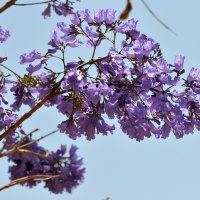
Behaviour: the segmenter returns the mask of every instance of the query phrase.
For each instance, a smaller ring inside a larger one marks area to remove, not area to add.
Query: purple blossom
[[[83,43],[78,39],[76,37],[78,33],[76,30],[68,26],[64,23],[58,23],[56,29],[51,36],[51,39],[48,44],[57,49],[58,49],[62,46],[66,46],[75,47],[81,46]]]
[[[73,24],[77,26],[81,25],[80,24],[80,21],[79,14],[77,13],[73,14],[70,14],[70,19]]]
[[[195,129],[200,130],[200,70],[192,68],[186,80],[183,69],[185,57],[177,55],[173,65],[169,64],[163,56],[159,44],[151,38],[139,32],[136,28],[137,22],[133,19],[123,23],[115,19],[115,10],[97,10],[92,17],[88,10],[75,13],[72,12],[70,1],[63,3],[52,0],[42,14],[45,18],[51,16],[51,8],[59,15],[70,15],[71,24],[58,23],[49,43],[51,47],[43,54],[33,51],[29,54],[20,55],[20,64],[31,63],[26,69],[28,73],[22,77],[17,75],[17,82],[7,79],[7,75],[2,70],[0,81],[0,102],[2,106],[7,104],[12,110],[0,107],[0,130],[5,131],[20,118],[13,111],[19,111],[22,106],[27,105],[32,108],[39,102],[47,101],[43,104],[47,107],[54,106],[65,119],[57,125],[60,132],[65,134],[74,140],[84,135],[87,140],[94,140],[97,134],[106,135],[114,132],[116,126],[107,124],[107,119],[117,119],[123,132],[130,138],[139,141],[152,136],[165,139],[173,134],[177,139],[193,133]],[[4,138],[4,144],[8,144],[7,149],[17,142],[26,135],[27,140],[23,140],[24,144],[34,142],[25,148],[30,154],[15,152],[8,156],[11,165],[9,169],[11,180],[30,175],[57,176],[53,179],[44,182],[45,188],[54,193],[70,192],[83,181],[84,175],[83,161],[76,155],[77,147],[73,146],[69,149],[62,145],[57,151],[51,152],[38,145],[20,126],[11,134]],[[80,46],[91,48],[92,55],[87,59],[81,56],[73,62],[70,59],[72,48]],[[10,33],[0,29],[0,41],[4,42]],[[7,99],[7,88],[9,88],[14,98],[10,105]],[[61,71],[59,64],[54,65],[50,62],[51,58],[58,59],[62,66]],[[30,187],[37,185],[40,181],[31,181],[25,184]],[[98,50],[98,45],[106,43],[101,54]],[[0,63],[7,59],[0,57]],[[39,64],[31,64],[38,59]],[[38,74],[33,77],[33,73]],[[45,157],[46,152],[49,156]]]
[[[151,88],[152,82],[152,80],[148,77],[143,77],[142,80],[142,89],[147,90],[147,91]]]
[[[42,13],[42,14],[45,19],[51,16],[51,4],[49,3],[45,9]]]
[[[6,41],[10,36],[10,34],[8,30],[3,30],[1,26],[0,27],[0,42],[2,43]]]
[[[42,55],[34,50],[33,52],[32,50],[32,52],[28,54],[24,54],[20,56],[20,64],[30,63],[35,61],[35,60],[43,58],[42,57]]]
[[[54,1],[52,6],[54,10],[57,15],[61,16],[63,16],[61,15],[66,16],[70,14],[73,13],[72,9],[69,4],[70,1],[67,1],[64,3],[56,1]]]
[[[22,104],[27,105],[28,105],[32,108],[34,107],[36,103],[34,98],[32,94],[33,94],[34,91],[30,88],[32,87],[30,87],[20,83],[18,83],[11,88],[11,93],[12,91],[15,98],[14,103],[10,105],[13,111],[19,111],[22,105]]]
[[[0,107],[0,131],[8,129],[8,128],[18,120],[18,116],[17,115],[12,113],[12,111],[6,110],[4,108]]]
[[[92,18],[91,19],[90,13],[88,9],[85,10],[80,12],[81,17],[89,24],[95,23],[94,22]]]
[[[95,133],[103,133],[103,135],[107,135],[109,131],[111,134],[115,128],[115,125],[111,126],[106,123],[103,118],[99,118],[98,115],[94,114],[89,114],[89,113],[87,114],[81,114],[79,120],[78,125],[79,123],[79,129],[80,133],[84,134],[88,140],[95,139]]]
[[[65,82],[64,80],[63,88],[69,90],[69,89],[73,89],[76,93],[80,92],[83,87],[83,76],[82,76],[80,71],[79,71],[75,68],[73,68],[69,70],[65,77]]]
[[[176,70],[180,72],[181,71],[183,70],[184,60],[185,60],[185,56],[183,56],[179,55],[175,57],[174,65]]]
[[[79,131],[78,127],[73,120],[69,120],[71,119],[64,121],[60,124],[58,125],[58,129],[59,129],[61,133],[67,133],[65,134],[69,135],[69,137],[73,139],[78,139],[76,138],[81,136],[81,135]]]
[[[88,96],[88,100],[89,98],[91,102],[95,104],[97,104],[100,100],[100,88],[93,84],[90,84],[87,88],[86,94],[87,92]]]
[[[105,115],[109,118],[118,118],[120,124],[123,132],[127,134],[130,138],[134,138],[139,141],[154,134],[156,138],[167,138],[172,132],[178,139],[184,135],[192,132],[195,125],[188,125],[194,121],[199,112],[199,97],[200,89],[199,71],[193,68],[188,77],[186,82],[182,75],[185,56],[175,56],[174,65],[170,65],[163,56],[159,44],[154,40],[136,30],[137,21],[133,19],[123,23],[118,23],[115,19],[115,11],[111,10],[96,10],[93,17],[88,10],[79,12],[70,14],[72,24],[58,23],[56,28],[49,43],[57,51],[53,51],[54,58],[60,49],[71,48],[83,45],[94,48],[92,59],[87,61],[81,58],[76,62],[68,62],[64,68],[64,72],[63,80],[59,89],[60,95],[44,105],[55,105],[59,112],[65,115],[66,119],[58,125],[61,132],[65,133],[74,139],[84,134],[88,140],[94,139],[96,134],[101,133],[104,135],[113,131],[114,127],[105,124],[103,117]],[[36,92],[41,100],[49,92],[56,80],[51,78],[57,75],[51,72],[50,76],[44,75],[42,79],[38,78],[40,84],[37,87]],[[95,58],[96,50],[104,39],[110,44],[102,57]],[[120,44],[111,37],[116,34],[124,36]],[[30,66],[30,74],[39,68]],[[176,111],[179,115],[176,119],[177,123],[173,120]],[[181,92],[174,91],[177,86],[181,88]],[[47,56],[52,57],[49,51]],[[81,37],[86,39],[80,41]],[[48,83],[51,83],[50,88]]]
[[[43,182],[45,183],[44,187],[50,189],[48,190],[56,194],[60,193],[67,192],[71,193],[73,189],[77,187],[81,183],[83,182],[85,170],[82,166],[83,166],[83,159],[78,157],[76,153],[77,147],[73,145],[71,147],[69,150],[68,156],[66,155],[67,151],[66,146],[62,145],[56,152],[48,152],[49,156],[45,158],[39,157],[29,154],[13,153],[9,155],[9,159],[13,164],[9,169],[10,177],[11,181],[21,177],[33,175],[50,176],[59,175],[57,177]],[[47,151],[36,143],[32,143],[34,144],[29,145],[27,150],[37,154],[44,155]],[[30,181],[25,184],[30,187],[36,186],[40,181]],[[30,142],[32,140],[27,140],[26,143]]]
[[[159,60],[155,62],[151,62],[152,66],[153,66],[157,67],[159,72],[168,73],[170,73],[172,71],[169,67],[168,64],[165,59],[162,58],[160,59]]]
[[[0,63],[1,63],[7,60],[7,57],[0,57]]]
[[[129,22],[124,22],[118,26],[116,26],[115,30],[120,33],[128,33],[126,34],[131,33],[132,33],[132,31],[136,29],[137,21],[136,21],[133,19],[129,20],[127,21]]]
[[[28,71],[28,75],[30,75],[37,71],[38,71],[42,68],[42,64],[37,64],[39,65],[34,66],[31,64],[28,65],[30,66],[25,69]]]
[[[115,19],[115,15],[116,11],[107,9],[105,12],[104,10],[105,14],[105,21],[107,25],[109,25],[113,23],[114,23]]]
[[[176,56],[173,65],[169,64],[163,56],[159,44],[151,38],[136,30],[137,21],[132,19],[124,23],[115,20],[115,10],[97,10],[92,17],[88,10],[72,13],[70,8],[63,3],[56,1],[50,3],[43,13],[45,17],[50,16],[52,7],[58,15],[65,15],[70,14],[72,24],[58,23],[49,43],[51,47],[44,55],[34,51],[29,54],[25,54],[20,57],[20,63],[31,63],[27,68],[28,74],[22,78],[17,76],[18,82],[8,80],[2,71],[1,73],[0,88],[0,102],[9,106],[18,112],[22,105],[27,105],[32,108],[48,95],[49,99],[43,104],[47,107],[55,106],[59,113],[64,116],[64,120],[58,124],[58,130],[74,140],[84,135],[88,141],[94,139],[97,134],[105,135],[112,134],[115,129],[115,125],[109,125],[107,119],[117,119],[123,132],[130,138],[139,141],[152,136],[165,139],[172,135],[178,138],[193,133],[195,129],[200,130],[200,70],[192,68],[185,81],[183,68],[185,56]],[[50,153],[49,157],[38,157],[31,155],[15,153],[8,157],[13,164],[10,168],[11,180],[28,175],[60,175],[44,183],[46,188],[55,193],[69,192],[83,181],[84,169],[82,165],[82,159],[78,158],[76,152],[77,148],[73,145],[69,151],[63,146],[55,152],[50,152],[35,143],[26,149],[39,154]],[[0,127],[2,131],[6,130],[19,118],[11,111],[1,108],[0,116],[1,120]],[[92,55],[87,59],[81,56],[75,62],[70,61],[71,48],[82,46],[90,48]],[[6,98],[7,88],[10,88],[15,100],[10,105]],[[62,66],[55,66],[48,62],[51,58],[58,59]],[[10,135],[12,144],[17,141],[17,131]],[[101,55],[98,48],[100,44],[105,45]],[[31,187],[39,182],[30,182],[26,184]],[[39,64],[32,64],[35,60],[39,60]],[[23,130],[17,129],[22,135]],[[33,141],[28,138],[26,142]],[[5,58],[1,58],[2,63]],[[33,73],[38,74],[33,77]],[[69,55],[67,60],[64,58]]]
[[[105,19],[105,15],[104,10],[98,9],[100,10],[96,10],[94,14],[94,18],[95,22],[99,24],[103,23]]]
[[[99,37],[99,33],[93,30],[92,27],[89,27],[87,25],[85,30],[88,35],[93,38],[98,38]]]
[[[196,81],[197,81],[198,77],[199,79],[200,70],[198,69],[192,68],[189,74],[187,79],[189,82]]]

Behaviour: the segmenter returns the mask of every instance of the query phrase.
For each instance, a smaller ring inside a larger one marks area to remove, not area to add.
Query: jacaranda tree
[[[43,106],[50,107],[54,106],[60,114],[65,116],[65,120],[57,124],[58,130],[74,140],[78,137],[85,136],[87,140],[93,140],[97,134],[107,135],[114,132],[115,126],[109,123],[109,119],[117,119],[123,132],[131,139],[139,141],[152,136],[166,139],[170,134],[174,134],[177,139],[192,133],[195,129],[200,130],[200,70],[193,67],[185,77],[184,62],[185,57],[180,55],[176,56],[173,63],[169,64],[164,58],[159,44],[153,39],[137,30],[137,22],[133,19],[123,22],[115,18],[115,10],[98,10],[91,14],[88,10],[74,12],[71,1],[50,0],[36,4],[48,4],[42,14],[44,18],[51,17],[51,10],[70,19],[71,25],[64,22],[58,23],[49,40],[49,48],[44,52],[32,51],[19,56],[19,63],[26,68],[26,74],[20,75],[6,65],[7,57],[0,57],[1,74],[0,85],[0,118],[1,144],[0,157],[7,157],[10,162],[9,170],[11,183],[0,189],[2,190],[16,184],[20,184],[32,187],[42,181],[45,183],[44,187],[55,193],[70,192],[83,181],[85,169],[83,165],[83,160],[76,155],[77,147],[73,145],[68,149],[63,144],[57,151],[52,152],[42,147],[38,142],[54,132],[48,134],[36,139],[31,138],[36,130],[28,134],[22,123],[29,118]],[[75,48],[81,49],[86,47],[93,50],[89,59],[78,57],[77,61],[70,62],[65,52]],[[6,42],[12,34],[4,28],[0,26],[0,43]],[[53,59],[58,60],[63,70],[59,71],[49,63]],[[24,105],[31,107],[29,111],[22,116],[18,113]],[[1,10],[5,10],[11,6],[24,6],[29,4],[18,4],[14,1],[8,1],[12,3],[6,6]],[[101,56],[96,56],[96,51],[99,46],[105,46]]]

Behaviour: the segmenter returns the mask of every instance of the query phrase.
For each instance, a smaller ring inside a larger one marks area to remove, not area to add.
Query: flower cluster
[[[115,10],[97,10],[92,16],[88,10],[70,14],[71,24],[58,23],[55,30],[52,34],[49,43],[49,49],[44,53],[33,51],[20,56],[20,64],[26,65],[27,74],[21,76],[10,70],[17,78],[8,81],[7,76],[1,71],[2,80],[7,80],[2,82],[0,90],[0,100],[13,111],[19,111],[23,105],[29,105],[30,111],[19,119],[21,124],[29,116],[43,106],[55,106],[60,113],[65,116],[65,120],[58,124],[59,132],[67,134],[70,138],[75,139],[83,135],[89,140],[95,139],[96,134],[106,135],[115,131],[115,126],[108,124],[109,119],[117,119],[123,132],[130,138],[140,141],[146,137],[167,138],[172,133],[177,139],[191,133],[196,129],[200,131],[200,69],[191,68],[188,76],[185,76],[184,63],[185,57],[180,55],[175,57],[173,64],[169,64],[164,58],[159,44],[153,39],[137,30],[137,22],[133,19],[123,23],[115,18]],[[12,179],[33,174],[62,175],[45,183],[45,187],[57,194],[65,190],[69,192],[82,181],[84,169],[80,168],[83,161],[78,159],[75,153],[76,149],[73,145],[66,160],[64,147],[56,152],[51,152],[49,157],[45,158],[17,154],[12,154],[10,158],[15,164],[10,170]],[[91,58],[79,57],[75,60],[66,59],[65,51],[70,52],[69,48],[88,48],[91,52]],[[15,123],[15,115],[9,114],[2,108],[1,130],[5,130],[4,134],[11,134],[10,125]],[[42,155],[45,150],[36,144],[31,145],[29,150]],[[61,64],[64,70],[60,71],[51,65],[50,59],[57,59]],[[10,103],[6,98],[7,92],[6,83],[10,83],[10,92],[14,97],[14,102]],[[56,4],[49,4],[44,16],[50,16],[50,7],[55,8],[57,1],[53,1]],[[104,54],[96,57],[100,44],[104,49]],[[5,32],[2,32],[1,38],[5,37]]]
[[[77,146],[72,145],[67,154],[67,150],[65,145],[61,145],[60,149],[55,152],[50,152],[39,145],[37,140],[32,140],[30,133],[27,135],[20,124],[16,129],[9,134],[5,135],[0,151],[0,157],[7,156],[12,165],[9,167],[10,179],[13,180],[31,176],[39,177],[53,177],[47,180],[44,179],[45,187],[55,194],[60,193],[67,192],[71,193],[73,189],[83,182],[84,178],[85,168],[83,168],[83,159],[78,157],[77,152]],[[33,108],[37,102],[33,95],[35,92],[40,93],[39,98],[42,99],[45,94],[49,92],[50,88],[50,80],[54,78],[49,74],[41,74],[38,78],[30,76],[32,73],[40,69],[42,64],[37,66],[30,65],[26,70],[30,73],[21,78],[18,74],[1,64],[7,60],[7,58],[0,57],[0,65],[16,76],[17,80],[15,81],[8,78],[4,71],[0,71],[0,125],[0,131],[6,131],[19,120],[19,116],[12,112],[19,111],[22,105],[27,105]],[[20,64],[26,64],[42,58],[42,55],[34,51],[29,54],[20,55]],[[2,43],[6,41],[10,35],[9,36],[9,31],[4,31],[0,26],[0,42]],[[27,182],[23,182],[20,184],[32,187],[42,181],[35,181],[34,179]],[[14,95],[14,102],[8,101],[7,95],[9,90]],[[44,88],[48,88],[46,92]],[[9,109],[4,107],[9,106]],[[19,146],[15,145],[19,144]]]
[[[62,145],[56,152],[49,152],[40,146],[32,140],[28,140],[23,143],[25,144],[33,142],[33,143],[23,150],[27,151],[28,149],[29,154],[22,151],[13,153],[8,156],[9,160],[14,164],[9,167],[10,179],[15,180],[22,177],[37,175],[48,176],[58,176],[51,179],[43,182],[45,183],[44,187],[50,189],[48,190],[54,193],[70,192],[75,188],[83,181],[85,169],[81,167],[83,164],[82,159],[79,159],[76,153],[77,147],[72,145],[68,153],[70,155],[66,155],[67,151],[66,146]],[[21,185],[25,184],[30,187],[36,186],[40,181],[30,181]]]
[[[49,42],[51,48],[44,54],[34,51],[28,54],[20,55],[20,64],[32,63],[27,67],[28,74],[14,82],[10,92],[13,92],[16,100],[11,106],[14,111],[19,110],[22,104],[28,105],[32,108],[56,87],[51,99],[44,104],[47,106],[56,106],[59,112],[66,116],[66,120],[62,122],[58,125],[60,132],[64,132],[74,139],[84,134],[88,140],[94,139],[96,134],[100,134],[106,135],[113,132],[116,126],[107,124],[105,117],[112,119],[117,118],[123,132],[138,141],[142,140],[153,135],[157,138],[167,138],[172,131],[177,139],[186,134],[192,133],[195,128],[200,129],[200,104],[199,100],[200,88],[200,80],[199,76],[200,70],[192,68],[187,78],[183,79],[184,69],[184,56],[176,56],[173,64],[168,64],[163,57],[159,44],[149,37],[141,33],[136,29],[137,21],[132,19],[124,23],[115,19],[115,11],[111,10],[97,10],[92,17],[87,9],[70,15],[71,25],[63,23],[58,23],[56,29],[53,33]],[[93,49],[91,59],[86,61],[82,58],[74,62],[65,62],[65,50],[68,48],[79,48],[86,46]],[[48,60],[52,58],[60,59],[64,69],[63,72],[57,72],[48,65]],[[105,54],[100,57],[94,58],[99,45],[107,42],[111,46],[105,50]],[[116,42],[116,37],[120,38],[121,43],[118,38]]]
[[[64,132],[74,139],[82,135],[86,136],[88,140],[95,139],[95,134],[101,133],[105,135],[113,132],[114,128],[106,123],[104,116],[112,119],[117,118],[124,133],[126,133],[130,138],[134,138],[139,141],[154,134],[156,138],[167,138],[172,131],[177,139],[186,134],[193,133],[194,128],[200,129],[200,104],[199,100],[200,88],[200,81],[199,76],[200,70],[192,68],[187,78],[183,79],[184,69],[184,61],[185,57],[179,55],[175,57],[174,64],[170,64],[163,58],[159,44],[149,37],[139,32],[136,28],[137,22],[133,19],[123,23],[115,19],[115,11],[111,10],[97,10],[93,18],[87,10],[70,15],[72,24],[58,23],[49,43],[55,52],[67,48],[74,48],[86,45],[89,48],[94,48],[91,60],[84,62],[82,59],[76,62],[69,62],[64,65],[65,69],[63,78],[60,89],[64,92],[53,102],[62,114],[66,115],[67,119],[58,125],[61,132]],[[95,52],[97,48],[103,41],[111,43],[111,45],[106,54],[95,59]],[[116,42],[116,35],[121,35],[121,42]]]
[[[57,15],[62,16],[66,16],[73,13],[73,8],[72,6],[74,2],[67,0],[64,1],[66,2],[63,2],[59,0],[51,0],[48,4],[44,11],[42,13],[43,17],[46,18],[51,16],[51,10],[54,10]]]

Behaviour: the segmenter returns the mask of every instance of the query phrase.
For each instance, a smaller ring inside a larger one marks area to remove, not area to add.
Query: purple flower
[[[81,71],[79,71],[75,68],[73,68],[69,70],[65,77],[64,84],[63,83],[63,88],[69,90],[70,88],[74,90],[76,93],[80,92],[83,87],[83,77],[80,72]]]
[[[157,61],[153,62],[151,62],[151,65],[157,68],[158,68],[159,73],[160,72],[169,73],[173,70],[170,70],[169,66],[165,59],[161,58]]]
[[[157,74],[157,72],[156,68],[148,65],[149,66],[145,66],[144,71],[146,75],[150,78],[154,78]]]
[[[20,64],[30,63],[35,61],[35,60],[43,58],[42,57],[42,55],[34,50],[33,52],[32,50],[32,52],[28,54],[24,54],[20,56]]]
[[[51,4],[49,3],[45,9],[42,13],[42,14],[45,19],[51,16]]]
[[[30,66],[25,69],[28,71],[28,75],[30,75],[37,71],[38,71],[42,68],[42,64],[41,63],[39,64],[35,66],[34,66],[31,64],[28,65]]]
[[[115,28],[116,32],[123,33],[132,33],[132,31],[136,29],[137,21],[136,21],[133,19],[129,20],[127,21],[129,22],[125,22],[121,24]]]
[[[51,159],[49,163],[48,162],[49,166],[55,166],[51,169],[49,171],[48,169],[46,173],[52,175],[56,175],[58,174],[61,175],[54,179],[51,179],[45,182],[45,186],[44,187],[50,189],[48,190],[56,194],[66,192],[71,193],[73,189],[77,187],[79,184],[83,182],[84,178],[85,168],[81,167],[83,166],[83,159],[81,158],[79,159],[77,154],[76,153],[76,152],[78,148],[76,146],[72,145],[69,151],[69,157],[67,161],[65,154],[66,150],[63,151],[63,146],[61,146],[61,149],[56,152],[52,152],[58,159],[62,165],[57,164],[55,160],[56,159]]]
[[[13,180],[26,176],[32,176],[36,175],[41,177],[58,175],[59,176],[43,182],[45,183],[44,187],[50,189],[48,190],[56,194],[66,192],[71,193],[73,189],[77,187],[81,183],[83,182],[84,178],[85,168],[83,168],[83,159],[78,157],[77,153],[76,155],[77,147],[72,145],[67,155],[67,151],[66,146],[62,145],[56,152],[49,152],[35,142],[27,147],[26,146],[27,150],[38,154],[43,155],[47,152],[49,153],[49,157],[37,157],[31,154],[13,153],[9,155],[9,161],[11,161],[13,165],[9,167],[10,179]],[[21,183],[26,185],[30,187],[36,186],[40,181],[29,181],[26,183]],[[31,142],[29,138],[24,143],[25,144]]]
[[[70,14],[70,19],[73,24],[77,26],[81,25],[80,24],[80,18],[78,13],[74,13],[76,14]]]
[[[84,134],[88,140],[89,140],[95,139],[95,135],[96,131],[98,135],[98,133],[103,133],[103,135],[107,135],[109,131],[111,134],[115,128],[115,125],[111,126],[106,123],[103,118],[99,118],[98,115],[90,113],[84,113],[86,114],[81,114],[78,121],[79,127],[79,129],[80,133]]]
[[[51,36],[51,39],[48,44],[52,46],[52,47],[56,47],[56,48],[62,45],[62,42],[58,35],[56,31],[55,30]]]
[[[0,42],[2,43],[6,41],[10,36],[10,34],[8,30],[3,30],[1,26],[0,27]]]
[[[73,33],[74,33],[74,29],[71,27],[67,25],[63,22],[57,23],[57,26],[56,26],[58,30],[59,30],[64,33],[64,34],[69,35]]]
[[[172,127],[171,129],[171,125],[170,127],[165,121],[165,123],[162,127],[161,132],[162,130],[161,134],[163,139],[167,139],[165,138],[169,137],[169,135],[171,131]]]
[[[176,70],[180,72],[181,70],[182,72],[183,68],[185,56],[184,56],[179,55],[175,57],[174,65]]]
[[[14,114],[10,111],[6,109],[6,111],[4,108],[0,107],[0,131],[8,129],[8,128],[18,120],[18,116],[15,114]]]
[[[148,77],[143,77],[142,80],[142,89],[146,90],[147,91],[151,88],[152,82],[152,80]]]
[[[188,82],[197,81],[198,77],[199,79],[200,70],[198,69],[192,68],[187,78]]]
[[[58,23],[56,29],[51,36],[51,39],[48,44],[57,49],[61,48],[60,47],[60,46],[64,46],[77,47],[82,45],[83,43],[78,39],[76,37],[78,33],[76,29],[68,26],[64,23]]]
[[[18,83],[11,88],[11,92],[15,93],[14,94],[15,99],[14,103],[9,106],[11,106],[13,111],[19,111],[22,105],[22,104],[27,105],[29,105],[32,109],[35,105],[35,100],[32,94],[33,94],[33,90],[30,87],[20,83]]]
[[[105,15],[104,10],[98,9],[100,10],[96,10],[94,15],[94,19],[96,23],[100,24],[104,22],[105,18]]]
[[[98,103],[100,100],[100,89],[98,87],[97,88],[95,84],[90,84],[87,88],[86,94],[87,92],[88,96],[88,100],[89,98],[91,102],[95,104],[99,104]]]
[[[88,10],[88,9],[85,10],[80,12],[81,17],[89,24],[90,24],[94,23],[93,19],[92,19]]]
[[[69,137],[73,139],[78,139],[76,138],[81,136],[81,135],[79,131],[78,126],[73,122],[74,121],[70,119],[65,121],[64,121],[60,124],[58,125],[58,129],[59,129],[61,133],[67,133],[65,134],[69,135]]]
[[[93,38],[98,38],[99,37],[99,33],[93,30],[92,27],[89,27],[87,25],[85,30],[88,35]]]
[[[127,116],[122,116],[119,120],[119,122],[121,126],[123,132],[126,133],[132,140],[133,138],[136,139],[138,141],[140,141],[144,139],[144,137],[148,137],[148,139],[151,135],[151,132],[148,124],[146,120],[143,119],[139,120],[136,119],[133,114],[130,113],[131,111],[129,110],[129,115]]]
[[[114,23],[115,19],[115,15],[116,11],[107,9],[105,12],[105,21],[107,25],[109,25],[113,23]]]
[[[68,43],[68,47],[69,46],[73,48],[77,48],[76,47],[82,46],[83,42],[78,39],[75,39],[72,43]]]
[[[115,97],[111,97],[108,102],[108,99],[105,103],[105,111],[107,115],[110,119],[113,119],[117,113],[119,104],[119,98],[118,100],[117,96],[113,96]]]
[[[59,1],[54,1],[52,6],[56,14],[60,16],[66,16],[73,13],[72,8],[70,6],[68,1],[65,2],[67,3],[57,2]]]
[[[7,57],[0,57],[0,63],[1,63],[7,60]]]

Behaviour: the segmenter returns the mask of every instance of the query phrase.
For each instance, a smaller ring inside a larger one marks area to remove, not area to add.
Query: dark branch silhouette
[[[14,5],[17,0],[11,0],[9,1],[8,1],[5,5],[0,8],[0,15],[2,13],[9,8]]]
[[[141,0],[142,3],[145,7],[156,20],[166,29],[175,35],[176,35],[175,31],[172,29],[161,20],[152,10],[146,2],[145,0]],[[123,20],[127,19],[132,9],[132,5],[131,0],[127,0],[126,8],[123,11],[120,16],[120,19]]]
[[[58,177],[59,175],[52,176],[46,175],[35,175],[31,176],[28,176],[17,179],[12,181],[8,184],[0,188],[0,192],[1,191],[10,187],[15,186],[13,185],[23,184],[30,181],[45,181]]]
[[[50,1],[37,2],[33,3],[16,3],[13,5],[18,6],[24,6],[37,5],[44,4],[52,2],[52,0],[48,0]]]
[[[121,12],[120,19],[123,20],[127,19],[129,14],[132,9],[132,7],[131,0],[127,0],[127,4],[126,7],[122,13]]]
[[[149,6],[145,1],[146,0],[141,0],[141,1],[145,7],[150,13],[162,26],[175,35],[176,35],[176,32],[173,30],[168,26],[161,20],[160,19],[152,10]]]

